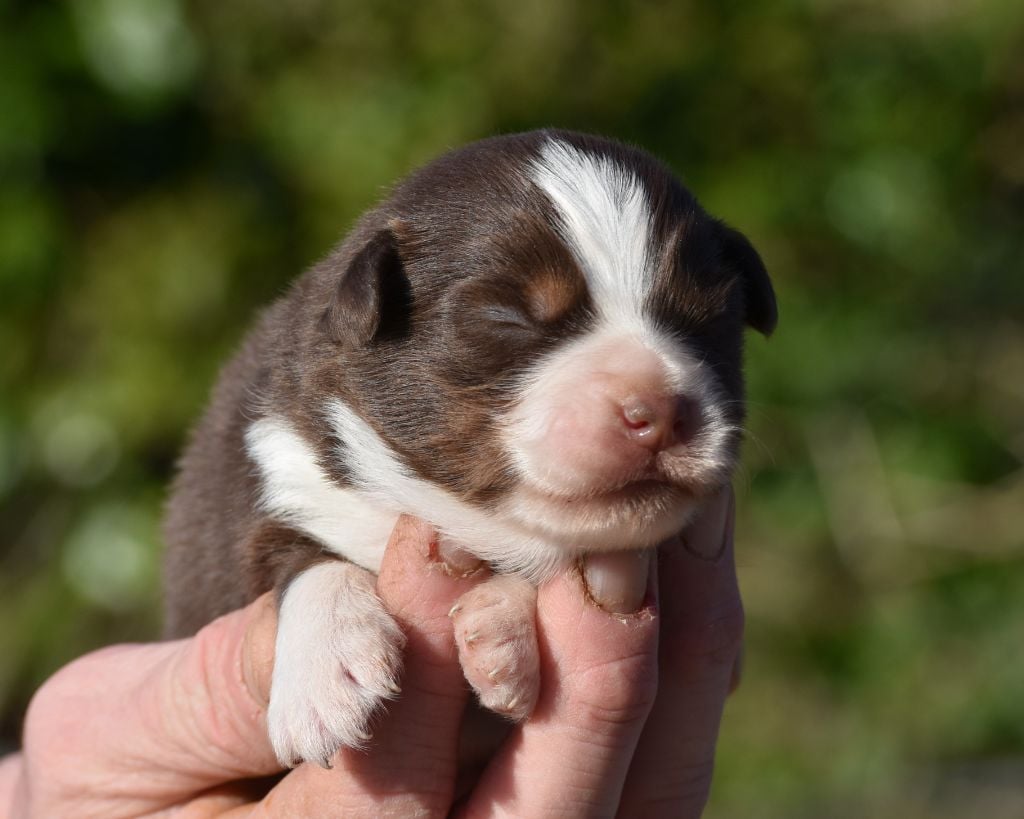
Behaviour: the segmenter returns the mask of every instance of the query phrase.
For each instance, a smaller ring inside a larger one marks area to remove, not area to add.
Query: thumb
[[[33,786],[34,805],[58,807],[72,794],[80,801],[101,800],[106,815],[144,814],[175,803],[197,792],[226,781],[269,774],[280,769],[268,741],[265,718],[276,630],[276,610],[269,593],[247,607],[214,621],[192,638],[166,643],[118,646],[94,652],[66,666],[39,689],[26,716],[24,735],[24,764]],[[111,788],[117,781],[133,786]]]
[[[203,786],[245,777],[265,775],[280,770],[268,738],[266,716],[274,658],[277,621],[275,602],[271,591],[247,607],[213,621],[192,638],[178,643],[175,651],[152,671],[153,681],[147,688],[151,695],[142,699],[143,713],[158,711],[166,715],[161,752],[177,759],[174,768],[181,775],[189,774]]]

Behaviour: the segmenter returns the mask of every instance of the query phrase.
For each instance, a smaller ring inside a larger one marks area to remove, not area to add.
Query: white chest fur
[[[365,494],[355,489],[341,487],[332,482],[318,463],[316,453],[287,422],[269,416],[253,423],[246,435],[248,454],[260,470],[262,481],[261,506],[267,514],[309,535],[337,554],[373,572],[378,573],[386,544],[399,512],[369,501]]]

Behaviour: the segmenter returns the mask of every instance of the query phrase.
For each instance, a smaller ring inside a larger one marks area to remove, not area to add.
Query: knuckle
[[[582,723],[598,726],[624,726],[644,721],[653,705],[657,694],[657,660],[654,654],[646,653],[593,666],[578,674],[572,684],[571,693],[576,711]]]

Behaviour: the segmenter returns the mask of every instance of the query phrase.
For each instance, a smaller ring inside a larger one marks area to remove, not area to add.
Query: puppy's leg
[[[368,722],[383,701],[397,694],[405,637],[375,593],[375,575],[359,567],[335,559],[314,564],[297,575],[285,588],[281,602],[268,716],[269,734],[277,757],[285,766],[308,760],[327,766],[331,757],[342,746],[361,747],[369,740]]]
[[[498,575],[484,582],[461,597],[451,612],[460,660],[466,679],[474,689],[484,707],[517,721],[527,718],[536,704],[539,688],[539,660],[536,633],[536,588],[520,577]]]

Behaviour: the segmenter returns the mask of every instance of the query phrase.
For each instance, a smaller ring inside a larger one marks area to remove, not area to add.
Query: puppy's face
[[[344,267],[320,325],[341,375],[336,388],[346,407],[367,422],[411,479],[440,487],[460,502],[568,550],[646,547],[678,531],[700,500],[727,482],[737,456],[743,417],[741,347],[744,324],[769,333],[775,324],[775,299],[761,260],[743,237],[710,217],[665,169],[643,153],[580,135],[540,133],[485,142],[444,158],[407,182],[380,211],[385,224]],[[341,453],[367,460],[352,444],[353,430],[336,420]]]

